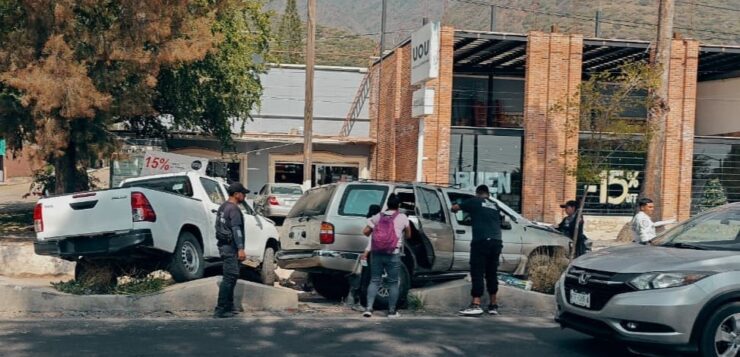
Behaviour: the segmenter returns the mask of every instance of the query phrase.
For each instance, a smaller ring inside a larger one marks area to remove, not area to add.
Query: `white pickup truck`
[[[162,269],[169,271],[175,281],[182,282],[202,278],[207,264],[216,263],[220,260],[215,232],[216,211],[228,197],[224,182],[192,172],[139,177],[123,181],[119,188],[42,198],[34,208],[34,223],[36,232],[35,253],[41,255],[49,255],[77,262],[76,273],[78,277],[91,267],[109,263],[118,272],[134,269],[141,273]],[[245,248],[247,256],[246,266],[259,271],[263,284],[272,285],[275,281],[275,254],[279,249],[278,233],[273,222],[256,214],[245,202],[242,206],[245,220]]]

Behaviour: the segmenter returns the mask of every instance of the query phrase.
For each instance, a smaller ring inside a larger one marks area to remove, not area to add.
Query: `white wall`
[[[698,82],[697,95],[696,122],[696,135],[716,135],[740,132],[740,78],[728,79],[702,82]]]

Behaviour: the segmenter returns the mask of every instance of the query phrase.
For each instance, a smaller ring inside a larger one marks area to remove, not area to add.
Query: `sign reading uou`
[[[426,115],[430,115],[434,113],[434,95],[435,93],[433,89],[421,88],[421,89],[414,91],[412,97],[412,117],[418,117]]]
[[[511,193],[511,173],[507,172],[470,172],[463,171],[454,173],[455,183],[463,190],[474,190],[477,184],[484,184],[488,186],[493,196],[495,197],[499,194],[507,194]]]
[[[629,192],[633,189],[639,189],[640,183],[638,179],[640,171],[614,170],[604,171],[600,174],[601,178],[601,185],[588,185],[587,190],[591,193],[599,193],[599,203],[603,204],[620,205],[625,203],[630,204],[634,204],[637,200],[639,192]],[[614,192],[615,187],[619,194],[613,195],[610,191]]]
[[[144,164],[140,174],[142,176],[193,171],[205,175],[208,162],[207,159],[157,151],[148,151],[144,158]]]
[[[414,32],[411,39],[411,84],[414,85],[438,77],[439,70],[440,50],[440,30],[441,26],[439,22],[431,22]]]

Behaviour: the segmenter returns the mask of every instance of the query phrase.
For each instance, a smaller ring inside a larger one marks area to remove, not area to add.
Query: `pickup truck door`
[[[431,271],[448,271],[452,267],[454,247],[454,235],[452,226],[450,222],[451,218],[449,214],[449,209],[445,205],[446,201],[438,188],[430,186],[415,184],[414,189],[416,204],[415,210],[419,223],[419,229],[428,239],[434,249],[435,257]]]
[[[247,256],[251,259],[255,259],[260,262],[264,253],[266,238],[264,235],[264,223],[263,218],[258,216],[254,210],[250,207],[248,203],[244,202],[242,205],[242,211],[244,218],[244,228],[246,237],[245,242],[245,249]]]
[[[502,213],[502,237],[504,244],[499,268],[498,270],[502,272],[513,273],[518,266],[522,257],[522,244],[524,233],[524,228],[521,223],[512,215],[507,212],[508,207],[498,200],[495,200],[499,207]]]
[[[205,212],[208,219],[208,225],[206,235],[204,238],[204,256],[211,257],[218,257],[219,255],[218,251],[215,226],[216,224],[218,210],[221,204],[227,200],[227,195],[221,184],[216,181],[202,177],[199,180],[205,194],[203,201]]]

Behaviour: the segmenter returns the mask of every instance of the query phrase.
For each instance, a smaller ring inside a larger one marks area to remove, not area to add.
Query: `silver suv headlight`
[[[715,274],[715,272],[653,272],[643,274],[631,280],[629,284],[633,287],[639,290],[662,289],[683,286],[692,284],[702,279]]]

